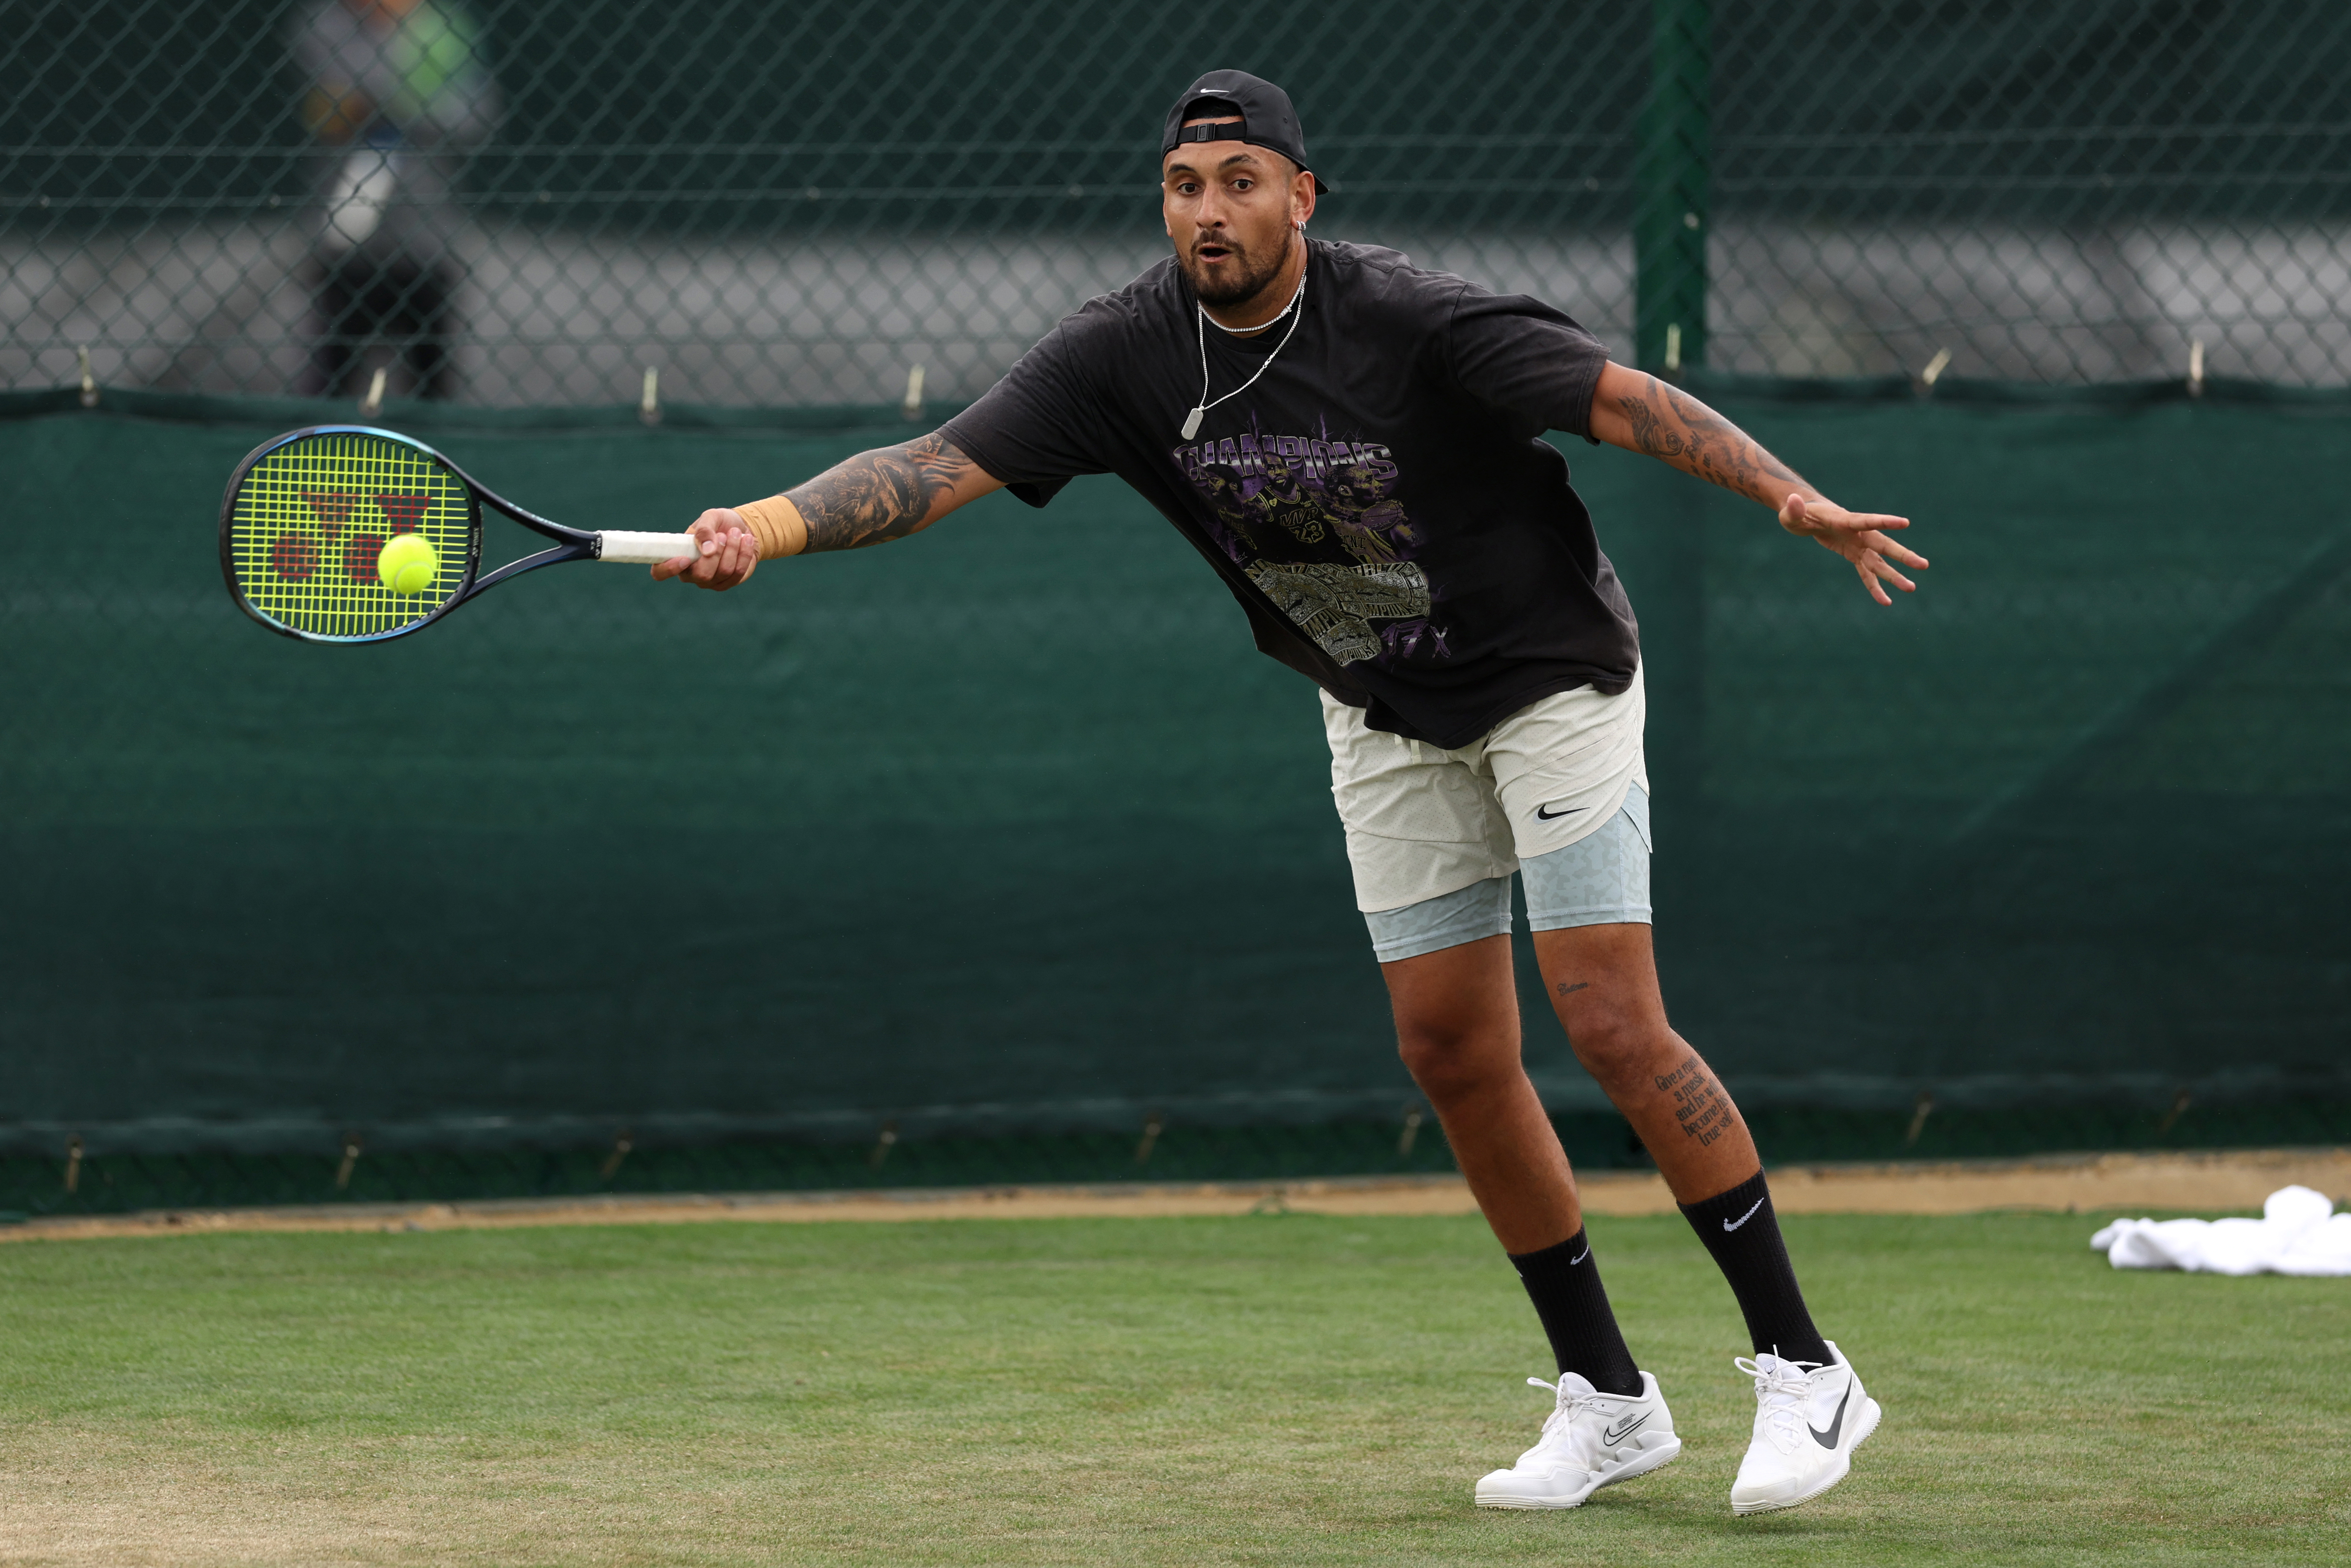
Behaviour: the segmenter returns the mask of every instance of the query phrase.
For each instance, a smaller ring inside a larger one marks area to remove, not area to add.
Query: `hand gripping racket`
[[[327,425],[300,429],[271,439],[245,458],[230,478],[220,516],[220,553],[225,578],[238,606],[262,625],[290,637],[321,643],[367,643],[413,633],[502,580],[542,567],[581,559],[648,564],[698,552],[691,535],[575,530],[537,516],[490,492],[434,450],[401,434],[364,426]],[[480,575],[484,505],[553,541],[556,546]],[[413,534],[422,546],[394,543]]]

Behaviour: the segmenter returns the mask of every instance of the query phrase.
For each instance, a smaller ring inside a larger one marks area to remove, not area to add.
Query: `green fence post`
[[[1635,357],[1639,367],[1656,373],[1703,364],[1706,344],[1707,242],[1710,148],[1710,0],[1653,0],[1651,83],[1642,113],[1635,174]]]
[[[1698,806],[1705,769],[1705,536],[1708,497],[1704,484],[1657,463],[1650,465],[1638,489],[1643,515],[1620,536],[1618,559],[1639,620],[1648,710],[1646,754],[1659,818],[1653,871],[1658,899],[1679,916],[1667,921],[1660,952],[1684,947],[1703,890],[1705,818]],[[1707,239],[1709,152],[1710,0],[1653,0],[1651,88],[1642,113],[1635,177],[1635,364],[1676,380],[1685,369],[1704,364],[1706,346]]]

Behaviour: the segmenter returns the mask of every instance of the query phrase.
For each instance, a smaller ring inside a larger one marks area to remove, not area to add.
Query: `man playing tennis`
[[[1318,683],[1355,889],[1392,999],[1403,1059],[1437,1113],[1481,1210],[1520,1275],[1556,1355],[1555,1405],[1536,1446],[1476,1486],[1482,1506],[1560,1509],[1673,1459],[1680,1445],[1655,1377],[1636,1368],[1604,1293],[1565,1155],[1523,1067],[1509,942],[1511,874],[1520,877],[1542,979],[1577,1055],[1635,1129],[1735,1293],[1751,1335],[1758,1413],[1730,1500],[1741,1514],[1800,1504],[1835,1485],[1880,1415],[1845,1355],[1813,1326],[1790,1263],[1750,1131],[1708,1066],[1668,1025],[1653,966],[1641,674],[1635,617],[1547,429],[1646,454],[1777,510],[1781,526],[1844,557],[1881,605],[1925,560],[1889,538],[1906,520],[1844,510],[1694,398],[1609,360],[1601,342],[1553,308],[1416,267],[1390,250],[1306,239],[1319,193],[1290,99],[1270,82],[1223,69],[1200,78],[1169,110],[1163,137],[1163,212],[1175,255],[1063,320],[980,400],[930,436],[855,457],[778,497],[703,515],[692,528],[705,553],[653,569],[710,590],[736,587],[764,559],[897,540],[1000,487],[1041,507],[1074,476],[1114,472],[1154,503],[1218,572],[1248,614],[1259,648]]]

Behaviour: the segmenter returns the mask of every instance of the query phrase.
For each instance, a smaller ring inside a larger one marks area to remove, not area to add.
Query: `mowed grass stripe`
[[[816,1226],[729,1225],[385,1234],[263,1234],[20,1246],[0,1250],[0,1381],[11,1418],[0,1427],[0,1563],[2331,1563],[2351,1559],[2350,1281],[2117,1274],[2087,1249],[2088,1217],[1791,1218],[1785,1224],[1823,1326],[1849,1350],[1887,1416],[1843,1488],[1793,1513],[1736,1521],[1726,1500],[1753,1407],[1729,1360],[1747,1348],[1730,1297],[1678,1218],[1593,1220],[1594,1244],[1637,1358],[1662,1379],[1687,1447],[1680,1462],[1564,1514],[1483,1514],[1468,1506],[1474,1478],[1530,1443],[1547,1403],[1520,1379],[1551,1368],[1516,1281],[1475,1219],[1288,1217]]]

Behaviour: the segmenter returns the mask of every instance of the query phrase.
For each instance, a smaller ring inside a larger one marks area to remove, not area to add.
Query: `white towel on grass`
[[[2267,1197],[2262,1218],[2179,1219],[2160,1222],[2144,1218],[2118,1220],[2095,1232],[2089,1245],[2106,1253],[2115,1268],[2178,1270],[2243,1276],[2265,1272],[2305,1276],[2351,1275],[2351,1211],[2335,1215],[2326,1196],[2304,1186],[2288,1186]]]

